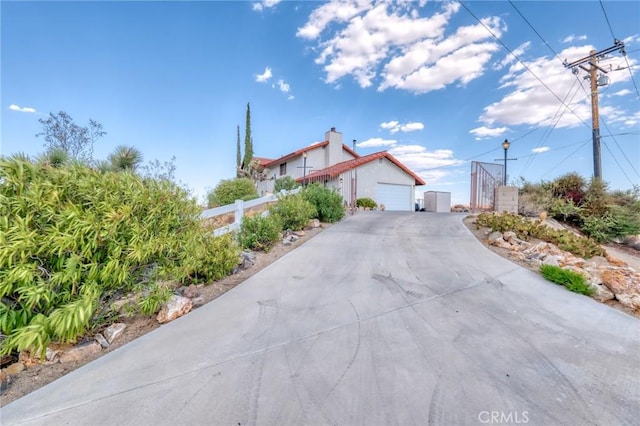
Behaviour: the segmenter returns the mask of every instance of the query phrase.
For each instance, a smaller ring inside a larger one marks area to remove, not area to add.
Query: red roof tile
[[[356,168],[362,165],[381,158],[386,158],[415,179],[415,185],[423,185],[427,184],[417,175],[386,151],[379,152],[345,161],[323,169],[312,172],[305,177],[309,180],[316,178],[333,178],[345,172]],[[299,178],[296,180],[301,182],[304,178]]]

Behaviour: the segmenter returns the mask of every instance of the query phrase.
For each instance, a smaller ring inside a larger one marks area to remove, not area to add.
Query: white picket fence
[[[209,219],[234,212],[234,222],[230,224],[214,230],[214,234],[217,236],[223,235],[227,233],[239,230],[243,219],[245,210],[262,205],[263,204],[277,201],[279,195],[274,194],[248,201],[236,200],[235,203],[206,210],[201,213],[201,219]],[[298,193],[301,188],[297,188],[290,191],[280,191],[281,196]],[[261,214],[266,217],[269,214],[268,209]]]

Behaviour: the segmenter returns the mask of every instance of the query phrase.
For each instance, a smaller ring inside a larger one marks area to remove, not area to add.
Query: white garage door
[[[379,205],[384,203],[385,210],[394,211],[412,211],[413,207],[411,204],[411,186],[407,185],[384,184],[378,183],[376,187],[376,201]]]

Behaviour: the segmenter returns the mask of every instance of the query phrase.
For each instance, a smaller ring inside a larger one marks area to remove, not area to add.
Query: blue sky
[[[573,170],[589,179],[593,172],[589,86],[583,70],[575,77],[561,62],[583,58],[591,49],[601,50],[613,45],[614,37],[625,42],[627,58],[616,52],[599,63],[610,71],[610,85],[600,88],[603,178],[614,189],[627,189],[640,182],[640,74],[640,3],[632,1],[527,1],[507,2],[363,1],[301,2],[268,0],[260,2],[233,1],[165,2],[60,2],[2,1],[0,5],[1,35],[1,154],[24,153],[35,155],[44,150],[38,120],[50,112],[67,111],[77,123],[85,126],[90,118],[102,123],[108,134],[95,145],[94,157],[104,158],[119,144],[136,146],[147,160],[176,158],[176,176],[200,198],[222,179],[235,177],[236,125],[244,142],[245,107],[251,103],[254,150],[257,156],[275,158],[322,139],[331,126],[343,133],[346,144],[356,138],[361,155],[387,149],[429,183],[419,190],[451,191],[453,203],[469,203],[470,160],[490,162],[503,157],[502,140],[511,140],[509,178],[525,177],[529,181],[549,180]]]

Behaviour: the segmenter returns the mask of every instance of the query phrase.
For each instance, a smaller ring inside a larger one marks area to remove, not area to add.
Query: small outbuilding
[[[424,193],[424,209],[428,212],[447,213],[451,211],[451,192],[428,191]]]

